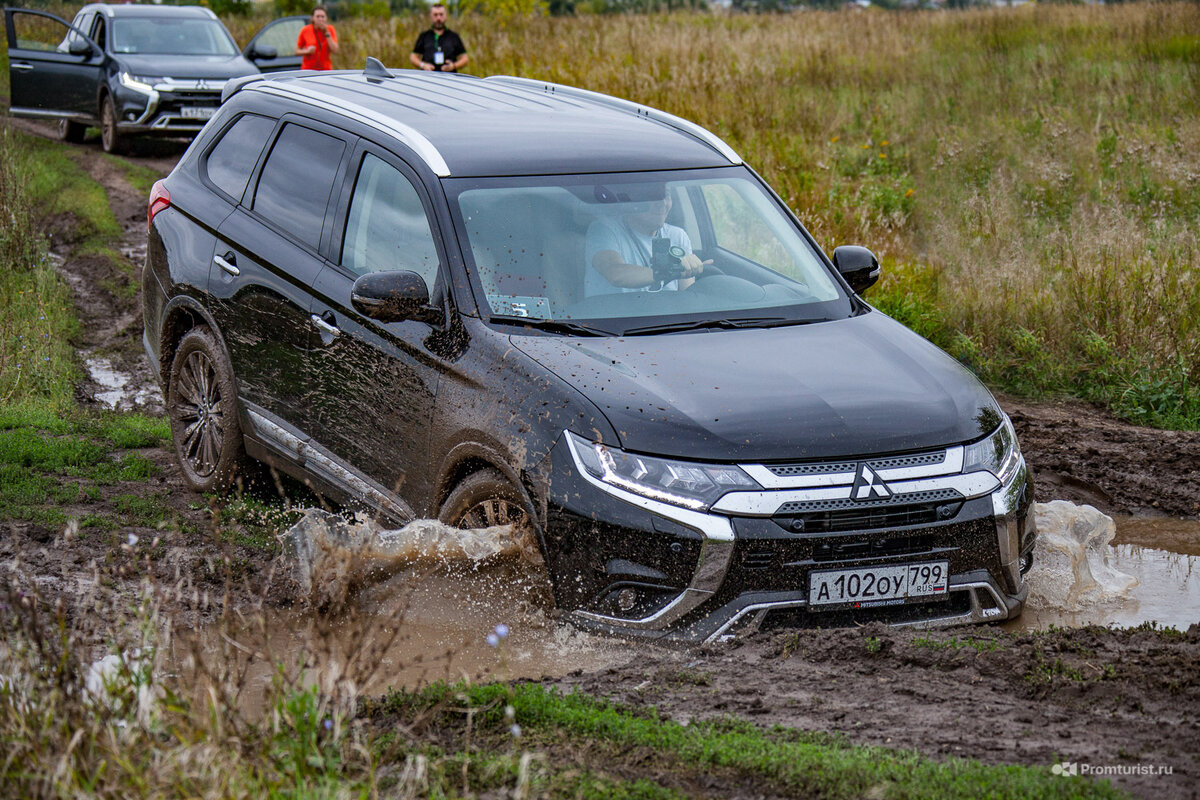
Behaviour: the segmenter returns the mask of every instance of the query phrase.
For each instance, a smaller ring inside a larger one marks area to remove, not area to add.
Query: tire
[[[57,135],[60,140],[71,143],[81,143],[84,139],[86,131],[86,126],[80,123],[65,119],[60,119],[57,124]]]
[[[110,95],[105,95],[101,102],[100,116],[101,140],[102,147],[105,152],[116,155],[124,154],[129,146],[127,140],[119,131],[117,125],[117,115]]]
[[[471,474],[453,489],[443,504],[439,516],[439,521],[460,528],[484,528],[498,525],[513,524],[516,529],[532,531],[534,515],[532,505],[523,491],[515,487],[495,469],[487,468]]]
[[[186,483],[194,491],[201,493],[226,491],[234,486],[239,476],[247,474],[248,464],[237,414],[236,389],[232,371],[213,333],[207,327],[197,327],[184,335],[175,353],[169,376],[167,405],[175,452]]]

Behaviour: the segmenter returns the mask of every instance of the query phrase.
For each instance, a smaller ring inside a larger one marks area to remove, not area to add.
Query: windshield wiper
[[[586,325],[571,321],[507,315],[492,315],[490,319],[495,322],[534,328],[547,331],[588,336],[616,336],[613,331]]]
[[[623,331],[622,335],[631,336],[714,328],[732,329],[745,328],[774,327],[779,325],[802,324],[808,321],[784,317],[770,316],[772,317],[755,317],[721,318],[684,321],[631,328]]]

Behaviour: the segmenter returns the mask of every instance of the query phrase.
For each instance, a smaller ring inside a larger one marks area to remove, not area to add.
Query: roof
[[[129,3],[117,4],[95,3],[84,6],[79,13],[91,10],[99,11],[107,16],[115,18],[127,17],[132,18],[139,18],[160,17],[216,19],[215,15],[210,9],[199,6],[177,6]]]
[[[226,97],[241,90],[284,96],[351,116],[388,132],[421,154],[434,172],[443,176],[481,176],[651,170],[725,166],[742,161],[724,142],[703,128],[664,112],[605,95],[549,83],[502,76],[486,78],[411,70],[389,71],[370,58],[362,71],[294,72],[255,76],[237,82],[226,89]]]

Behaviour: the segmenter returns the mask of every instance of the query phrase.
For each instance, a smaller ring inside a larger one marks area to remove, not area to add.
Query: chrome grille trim
[[[765,489],[791,489],[829,487],[853,484],[860,464],[866,464],[888,483],[955,474],[960,473],[963,467],[964,450],[963,446],[953,446],[943,451],[902,456],[853,460],[840,459],[836,462],[781,465],[745,464],[738,465]]]

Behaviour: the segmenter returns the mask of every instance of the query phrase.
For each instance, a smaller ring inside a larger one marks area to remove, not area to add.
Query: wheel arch
[[[447,453],[434,490],[431,512],[434,516],[438,515],[454,488],[474,473],[489,469],[495,470],[514,486],[525,493],[534,511],[533,520],[540,538],[545,517],[543,504],[538,493],[526,474],[511,467],[512,460],[496,448],[476,442],[464,442],[455,446]]]
[[[164,387],[169,380],[171,365],[180,342],[187,332],[197,327],[207,327],[217,340],[225,359],[229,359],[228,349],[221,333],[210,315],[196,299],[188,296],[179,296],[169,301],[163,312],[163,319],[159,336],[159,363],[157,367]]]

